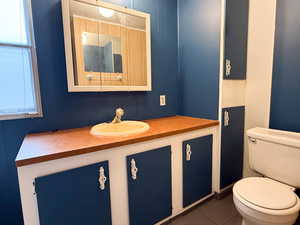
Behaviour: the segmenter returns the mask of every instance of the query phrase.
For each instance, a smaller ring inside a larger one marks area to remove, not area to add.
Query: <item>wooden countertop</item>
[[[110,148],[146,141],[199,129],[218,125],[219,121],[180,116],[175,116],[169,117],[148,120],[144,121],[150,125],[150,129],[146,132],[136,135],[120,137],[97,137],[90,134],[90,127],[72,129],[53,132],[47,132],[35,134],[30,134],[26,136],[16,158],[16,166],[18,167],[62,158],[82,154],[103,150]]]

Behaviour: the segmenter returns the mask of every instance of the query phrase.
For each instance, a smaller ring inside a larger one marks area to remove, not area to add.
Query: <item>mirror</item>
[[[102,2],[91,0],[62,0],[63,17],[64,23],[65,49],[67,64],[68,87],[69,91],[151,91],[151,61],[150,38],[150,15],[145,13]]]

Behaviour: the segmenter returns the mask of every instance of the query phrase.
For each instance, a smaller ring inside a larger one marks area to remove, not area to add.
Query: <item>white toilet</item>
[[[300,134],[291,132],[260,128],[255,128],[247,131],[249,151],[249,167],[265,177],[257,177],[245,178],[237,182],[233,187],[233,197],[235,206],[243,218],[243,225],[291,225],[295,223],[300,209],[300,201],[298,197],[294,192],[296,188],[300,188]]]

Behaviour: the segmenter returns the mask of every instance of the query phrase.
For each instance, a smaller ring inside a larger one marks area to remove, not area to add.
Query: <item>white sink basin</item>
[[[147,131],[150,127],[147,123],[139,121],[123,121],[119,123],[104,123],[96,125],[92,127],[90,132],[92,135],[101,136],[108,136],[112,137],[125,136],[129,135],[138,134]]]

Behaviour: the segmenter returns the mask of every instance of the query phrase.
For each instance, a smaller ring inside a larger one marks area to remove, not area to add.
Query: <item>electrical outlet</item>
[[[164,95],[160,95],[160,106],[165,106],[166,104],[166,96]]]

